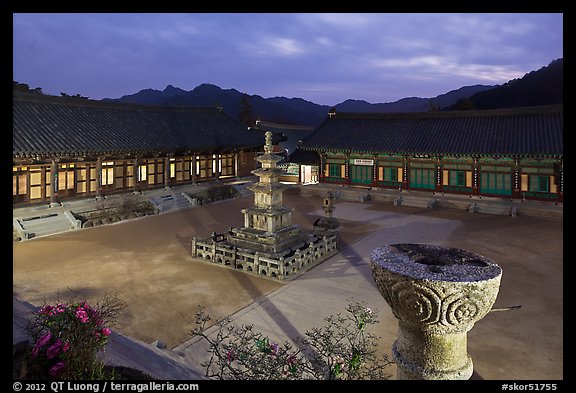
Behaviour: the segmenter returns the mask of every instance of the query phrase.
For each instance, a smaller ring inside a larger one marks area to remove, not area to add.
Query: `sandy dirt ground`
[[[172,348],[189,338],[188,334],[194,326],[194,318],[199,305],[206,307],[206,311],[216,318],[222,318],[251,303],[261,296],[283,285],[282,283],[192,260],[190,253],[190,242],[193,236],[208,237],[212,231],[220,232],[243,225],[243,216],[239,210],[253,205],[253,197],[245,197],[194,208],[107,225],[39,238],[30,241],[15,243],[13,249],[13,293],[18,298],[36,305],[73,296],[96,299],[105,294],[116,294],[129,305],[121,315],[117,329],[123,333],[146,342],[161,340]],[[290,191],[285,194],[286,205],[298,204],[298,209],[293,214],[293,222],[310,228],[317,216],[306,214],[317,207],[310,201],[290,195]],[[352,242],[370,230],[370,225],[352,225],[345,238]],[[321,207],[321,200],[316,204]]]
[[[252,206],[253,198],[245,197],[190,209],[15,243],[13,247],[13,293],[18,298],[36,305],[77,294],[81,297],[96,298],[106,293],[117,293],[128,305],[117,326],[118,331],[146,342],[163,340],[170,349],[189,339],[198,305],[203,305],[211,315],[221,318],[249,305],[255,300],[283,286],[281,283],[205,263],[192,261],[188,244],[193,236],[206,237],[213,231],[219,232],[244,224],[240,209]],[[563,225],[562,220],[525,217],[505,217],[475,214],[452,210],[432,210],[392,206],[374,203],[368,209],[389,214],[397,222],[415,215],[440,218],[454,227],[442,244],[476,252],[498,262],[504,271],[497,306],[522,305],[522,310],[489,314],[486,318],[496,322],[489,324],[478,323],[468,336],[477,344],[469,347],[476,357],[499,355],[498,363],[517,370],[519,376],[524,365],[517,362],[519,345],[537,370],[539,375],[525,375],[525,379],[561,379],[563,366]],[[284,205],[295,208],[293,222],[309,228],[320,215],[322,198],[300,196],[295,188],[284,193]],[[376,224],[364,219],[356,220],[351,213],[343,222],[341,230],[341,247],[351,245],[386,225],[384,220]],[[390,230],[413,232],[416,243],[428,231],[437,230],[432,226],[407,224]],[[494,332],[494,323],[506,333],[504,339]]]

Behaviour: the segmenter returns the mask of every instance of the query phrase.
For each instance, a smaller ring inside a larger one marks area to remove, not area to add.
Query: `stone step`
[[[65,232],[72,229],[76,229],[77,227],[76,223],[71,221],[71,219],[63,212],[57,212],[17,219],[20,226],[19,230],[23,231],[21,235],[22,239],[28,239],[58,233]]]
[[[160,197],[149,199],[153,204],[158,207],[161,213],[176,210],[188,208],[192,206],[191,199],[187,197],[181,193],[170,193],[172,194],[163,195]]]
[[[248,186],[252,184],[251,182],[247,182],[245,183],[236,183],[232,184],[234,188],[238,191],[239,195],[243,197],[244,196],[253,195],[253,193],[249,188],[248,190]]]
[[[517,211],[516,207],[508,204],[490,203],[482,203],[472,202],[467,210],[471,213],[492,214],[497,215],[512,216],[516,216]]]
[[[437,203],[437,199],[432,197],[410,196],[402,195],[394,198],[393,203],[395,205],[407,206],[411,207],[430,208],[434,208]]]

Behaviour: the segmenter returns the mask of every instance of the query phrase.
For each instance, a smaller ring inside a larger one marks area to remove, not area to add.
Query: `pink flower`
[[[106,327],[102,329],[101,332],[104,336],[109,336],[111,333],[111,329],[110,329],[107,327]]]
[[[227,353],[227,360],[228,364],[235,360],[235,353],[234,349],[230,349]]]
[[[47,358],[50,359],[51,359],[57,356],[61,351],[62,346],[62,342],[59,338],[56,343],[52,344],[47,350]]]
[[[62,348],[62,352],[67,352],[69,350],[70,346],[69,342],[65,342]]]
[[[57,363],[52,367],[50,368],[49,373],[50,375],[54,377],[59,375],[64,371],[65,365],[63,361],[61,361]]]
[[[41,315],[51,315],[51,313],[53,309],[53,307],[49,305],[46,305],[42,307],[38,313]]]
[[[75,314],[77,319],[82,323],[86,323],[88,320],[88,316],[85,310],[81,309],[78,309]]]
[[[49,332],[47,333],[46,333],[37,341],[36,346],[40,348],[47,344],[50,341],[51,337],[51,333]]]
[[[278,355],[279,351],[279,345],[277,343],[273,343],[275,344],[270,345],[270,349],[272,350],[272,354],[275,356]]]

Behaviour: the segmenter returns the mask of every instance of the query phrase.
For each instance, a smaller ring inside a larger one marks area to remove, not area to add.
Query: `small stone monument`
[[[334,193],[329,190],[323,200],[323,209],[325,213],[325,217],[318,220],[315,224],[315,226],[326,229],[334,229],[339,228],[340,224],[337,219],[333,217],[333,213],[335,208],[334,205],[334,201],[339,195]]]
[[[496,263],[482,256],[463,250],[423,244],[396,244],[378,248],[371,253],[371,267],[377,287],[399,321],[398,336],[392,348],[393,356],[397,365],[397,379],[406,380],[465,380],[470,378],[473,372],[473,363],[467,352],[467,332],[490,311],[498,294],[502,270]]]

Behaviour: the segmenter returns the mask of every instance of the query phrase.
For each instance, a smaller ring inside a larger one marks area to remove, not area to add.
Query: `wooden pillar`
[[[320,168],[319,169],[319,179],[318,179],[320,183],[324,183],[325,181],[325,167],[326,161],[324,155],[317,151],[318,154],[320,158],[319,163]]]
[[[349,154],[345,154],[345,177],[346,179],[345,184],[349,185],[351,184],[350,165],[349,160],[350,162],[350,158]]]
[[[52,158],[51,162],[50,173],[51,191],[50,202],[50,206],[54,206],[59,205],[58,198],[58,167],[57,160]]]
[[[472,186],[472,195],[478,195],[480,194],[479,189],[479,170],[478,159],[474,157],[473,169],[473,173],[472,178],[473,182]]]
[[[441,158],[442,157],[438,156],[436,161],[435,168],[436,181],[435,188],[435,192],[441,192],[442,188],[442,173]]]
[[[133,190],[132,190],[134,194],[138,193],[139,170],[138,163],[138,159],[137,157],[133,159]]]
[[[41,199],[44,203],[46,200],[46,189],[47,184],[50,184],[51,178],[50,172],[45,166],[41,166]]]
[[[234,155],[234,169],[236,178],[239,178],[239,168],[238,164],[239,156],[238,152],[235,152]]]
[[[169,180],[170,178],[170,165],[171,161],[170,160],[170,156],[168,156],[164,158],[164,189],[167,190],[171,189]]]
[[[102,157],[98,155],[96,163],[96,199],[100,199],[102,196]]]
[[[563,162],[561,159],[559,166],[559,175],[558,194],[558,200],[559,202],[563,202],[563,188],[564,184],[563,171]]]
[[[377,170],[378,172],[377,159],[377,155],[373,155],[372,175],[372,179],[371,186],[373,187],[377,187],[378,183],[377,184],[378,179],[378,175]]]
[[[402,163],[403,167],[402,180],[401,190],[410,188],[408,186],[408,181],[409,157],[407,156],[403,156]]]
[[[521,198],[520,191],[520,172],[519,161],[517,157],[515,157],[514,160],[514,164],[512,170],[512,182],[513,186],[512,193],[512,198]]]

